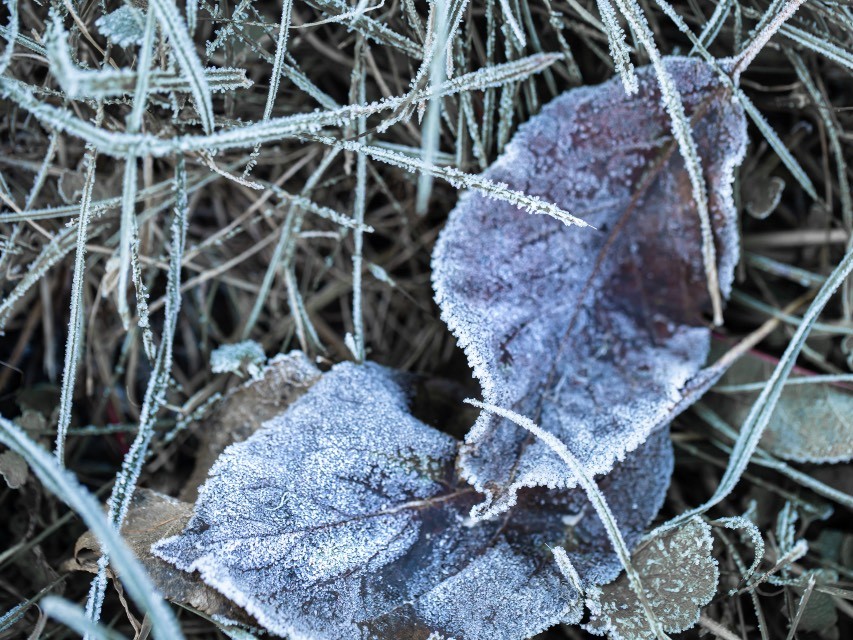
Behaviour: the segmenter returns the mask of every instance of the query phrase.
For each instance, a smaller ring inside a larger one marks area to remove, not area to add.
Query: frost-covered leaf
[[[691,628],[698,620],[701,608],[708,604],[716,592],[719,573],[716,561],[711,554],[713,541],[710,526],[696,517],[682,527],[643,541],[632,555],[632,564],[640,575],[651,607],[667,632],[676,633]],[[604,586],[587,601],[594,616],[586,627],[592,632],[601,635],[607,634],[614,640],[643,640],[653,638],[641,606],[626,577],[622,574],[616,582]]]
[[[554,561],[551,548],[561,546],[585,586],[613,580],[621,569],[602,526],[582,490],[551,492],[539,488],[523,491],[513,512],[492,521],[472,521],[467,514],[484,497],[458,478],[454,467],[459,441],[426,425],[411,415],[405,377],[374,364],[342,363],[323,375],[308,392],[246,441],[230,446],[215,464],[184,533],[156,544],[153,552],[186,572],[198,571],[204,581],[241,606],[272,633],[313,639],[400,638],[425,640],[433,633],[462,640],[524,639],[558,622],[577,623],[583,610],[579,596]],[[661,430],[599,482],[629,544],[634,545],[662,502],[673,463],[667,430]]]
[[[200,425],[197,432],[200,442],[197,449],[195,466],[191,475],[180,494],[181,499],[191,502],[196,501],[198,488],[205,482],[209,471],[218,457],[229,445],[246,440],[267,420],[281,413],[319,378],[321,372],[302,351],[292,351],[287,354],[280,354],[272,358],[262,370],[258,379],[250,380],[229,392],[221,402],[214,414]]]
[[[760,441],[762,447],[780,458],[797,462],[830,463],[844,462],[853,459],[853,392],[848,384],[825,383],[808,381],[810,373],[795,369],[791,374]],[[762,384],[769,379],[777,364],[776,359],[753,350],[740,358],[719,381],[717,389],[726,393],[712,393],[708,401],[710,406],[732,426],[738,428],[744,422],[760,392]],[[743,391],[736,390],[739,385],[747,385]]]
[[[597,87],[575,89],[554,100],[523,126],[485,177],[555,204],[589,222],[596,230],[574,228],[468,193],[452,213],[433,254],[434,284],[442,315],[466,352],[486,402],[525,414],[564,442],[592,476],[604,473],[690,402],[686,388],[707,357],[710,335],[704,313],[711,309],[701,251],[700,224],[687,171],[670,132],[670,122],[652,69],[637,69],[639,93],[628,97],[618,79]],[[737,256],[737,231],[731,193],[732,174],[746,147],[745,121],[741,108],[733,103],[711,68],[699,60],[668,58],[666,65],[681,93],[708,184],[722,292],[728,294]],[[492,515],[509,508],[519,487],[571,485],[556,454],[508,422],[484,412],[470,432],[460,458],[463,475],[491,499],[476,513]]]
[[[152,544],[162,538],[180,533],[192,514],[192,505],[148,489],[136,489],[121,531],[122,537],[146,570],[152,581],[165,598],[173,602],[189,606],[210,616],[236,623],[252,625],[253,621],[241,610],[215,590],[183,573],[175,571],[173,567],[151,553],[150,548]],[[93,533],[89,530],[79,538],[75,545],[73,558],[62,565],[64,570],[97,573],[100,547]]]
[[[211,353],[210,362],[212,373],[231,373],[242,374],[245,370],[252,379],[259,379],[262,374],[266,357],[262,346],[253,340],[248,340],[240,342],[222,345]]]
[[[100,33],[118,46],[123,47],[142,44],[145,24],[145,15],[140,9],[126,4],[118,9],[99,18],[95,23]]]

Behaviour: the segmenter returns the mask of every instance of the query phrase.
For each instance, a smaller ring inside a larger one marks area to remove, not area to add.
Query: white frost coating
[[[555,561],[562,574],[568,579],[570,584],[582,593],[582,584],[578,573],[565,551],[564,547],[558,546],[553,548],[553,553]]]
[[[711,336],[702,313],[710,310],[701,251],[701,235],[689,177],[671,135],[669,122],[652,69],[637,69],[639,94],[627,97],[619,80],[567,92],[522,126],[505,153],[484,176],[577,213],[599,231],[570,228],[467,192],[453,211],[433,254],[433,281],[442,316],[465,351],[486,402],[530,417],[565,443],[591,476],[604,474],[686,406],[682,390],[704,364]],[[736,218],[732,197],[733,170],[742,160],[747,140],[743,110],[731,100],[711,69],[702,61],[671,57],[665,62],[682,95],[688,115],[696,114],[693,131],[705,172],[715,233],[721,290],[728,296],[738,253]],[[460,454],[460,472],[488,498],[472,515],[489,518],[510,508],[520,487],[566,487],[571,483],[556,455],[506,421],[483,412],[471,430]]]
[[[551,567],[543,571],[537,570],[530,560],[517,552],[505,541],[501,541],[477,557],[460,572],[441,583],[418,601],[416,609],[429,625],[440,627],[454,638],[528,638],[552,626],[554,620],[562,619],[571,624],[579,623],[581,611],[576,602],[561,602],[557,599],[543,603],[549,608],[539,611],[536,626],[531,626],[530,616],[525,614],[530,608],[540,606],[542,593],[553,593],[563,590],[576,595],[563,576]],[[471,598],[471,589],[476,588],[476,598]]]
[[[324,375],[306,394],[245,442],[228,447],[214,466],[184,533],[155,544],[154,553],[186,572],[198,571],[205,582],[244,608],[272,633],[310,639],[427,638],[433,633],[458,640],[521,640],[558,623],[577,624],[582,612],[580,595],[555,563],[549,548],[562,546],[584,587],[613,580],[621,567],[582,491],[524,493],[510,517],[471,524],[466,515],[483,497],[457,479],[454,466],[459,443],[411,416],[399,375],[374,364],[343,363]],[[664,428],[599,482],[630,546],[634,546],[662,503],[672,466],[671,446]]]

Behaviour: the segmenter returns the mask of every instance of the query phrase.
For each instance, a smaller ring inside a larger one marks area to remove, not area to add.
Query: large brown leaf
[[[570,228],[543,216],[531,216],[509,205],[469,192],[456,207],[440,237],[433,257],[434,285],[442,315],[464,349],[487,402],[526,415],[565,442],[590,475],[604,474],[686,406],[684,390],[707,358],[710,334],[706,317],[710,304],[701,251],[700,224],[688,174],[670,131],[670,124],[652,68],[638,69],[639,93],[628,97],[617,79],[597,87],[572,90],[553,101],[521,128],[500,159],[486,173],[487,177],[554,203],[589,222],[597,229]],[[707,183],[723,295],[728,294],[738,253],[736,221],[731,195],[732,172],[745,153],[745,116],[707,64],[694,59],[668,58],[665,63],[684,101]],[[460,462],[463,476],[489,498],[474,514],[494,515],[510,508],[520,487],[571,487],[559,458],[545,446],[506,420],[484,412],[467,435]]]

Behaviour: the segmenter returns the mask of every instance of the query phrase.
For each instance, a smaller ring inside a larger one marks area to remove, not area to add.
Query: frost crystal
[[[613,580],[621,569],[602,528],[582,490],[549,492],[539,489],[521,491],[516,508],[504,518],[473,523],[466,515],[483,497],[455,475],[458,442],[411,416],[402,376],[374,364],[343,363],[333,368],[287,410],[246,441],[229,447],[215,464],[184,533],[156,544],[152,551],[185,572],[198,571],[205,582],[242,607],[271,632],[295,638],[329,639],[446,637],[461,640],[506,640],[526,638],[556,623],[578,623],[582,610],[579,594],[554,561],[550,548],[561,546],[584,587]],[[635,544],[663,500],[673,461],[667,430],[661,430],[599,482],[629,544]]]
[[[524,126],[484,177],[571,211],[597,230],[573,228],[470,193],[465,195],[442,232],[433,257],[433,281],[442,315],[465,351],[482,388],[484,402],[524,414],[565,443],[591,476],[605,473],[688,404],[684,390],[707,358],[710,334],[704,314],[711,310],[702,258],[700,224],[687,171],[672,136],[670,124],[652,68],[637,69],[638,93],[628,97],[617,78],[598,87],[574,89],[554,100]],[[666,65],[681,93],[704,169],[715,235],[721,290],[728,295],[738,254],[736,220],[731,194],[732,172],[743,156],[747,139],[743,113],[705,62],[683,58],[666,58]],[[522,486],[572,487],[556,454],[507,421],[484,412],[468,435],[460,455],[460,471],[489,500],[474,513],[489,517],[510,508]]]

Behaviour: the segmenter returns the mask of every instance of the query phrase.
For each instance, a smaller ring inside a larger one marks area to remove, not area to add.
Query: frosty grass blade
[[[455,475],[458,442],[410,415],[404,376],[374,364],[342,363],[333,368],[287,410],[246,441],[229,447],[215,464],[184,533],[155,544],[154,553],[185,572],[198,571],[204,581],[243,608],[273,634],[312,639],[391,638],[427,639],[433,632],[461,640],[521,640],[558,623],[578,623],[582,612],[581,598],[554,561],[550,548],[562,546],[585,588],[615,579],[621,567],[583,491],[526,490],[508,517],[476,523],[466,516],[483,497]],[[599,482],[629,545],[633,547],[662,503],[672,468],[672,449],[664,428]]]
[[[433,281],[442,315],[463,348],[482,388],[483,401],[523,414],[563,441],[592,477],[604,473],[685,407],[682,391],[706,360],[710,337],[706,315],[710,310],[702,259],[700,225],[689,178],[673,137],[652,68],[637,69],[639,92],[629,97],[618,78],[599,86],[574,89],[555,99],[521,128],[503,155],[483,176],[575,212],[597,230],[572,228],[469,193],[464,195],[441,234],[433,256]],[[747,138],[744,114],[706,62],[670,56],[665,62],[682,96],[705,172],[716,244],[721,291],[728,295],[738,254],[736,219],[732,198],[733,171],[744,155]],[[474,511],[474,516],[491,517],[510,508],[520,487],[573,487],[557,457],[544,445],[505,420],[483,412],[469,433],[460,455],[461,474],[489,499]]]

